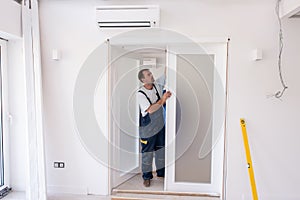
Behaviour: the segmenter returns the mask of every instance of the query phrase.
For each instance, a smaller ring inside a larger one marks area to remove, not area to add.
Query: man
[[[141,145],[142,159],[142,170],[143,174],[142,176],[144,181],[143,183],[145,187],[150,187],[150,181],[153,177],[152,172],[152,166],[153,156],[155,153],[155,158],[156,172],[158,177],[164,177],[165,169],[165,153],[164,149],[165,143],[165,128],[164,121],[163,106],[168,98],[172,95],[170,91],[168,91],[163,94],[162,90],[163,90],[165,79],[165,75],[156,81],[155,80],[152,73],[149,69],[144,69],[139,72],[138,76],[139,80],[144,84],[138,91],[138,100],[140,111],[140,117],[139,132]]]

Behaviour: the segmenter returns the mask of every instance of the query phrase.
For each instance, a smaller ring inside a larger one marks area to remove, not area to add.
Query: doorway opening
[[[112,99],[111,97],[112,118],[113,118],[111,126],[112,140],[114,144],[112,150],[111,149],[112,161],[111,180],[112,188],[116,190],[144,190],[143,181],[141,174],[141,164],[140,145],[138,123],[139,125],[139,108],[136,93],[142,85],[138,78],[138,72],[143,69],[150,69],[155,78],[163,76],[165,72],[166,62],[166,51],[164,47],[148,47],[144,48],[140,46],[132,45],[110,45],[110,53],[112,61],[110,64]],[[152,187],[148,188],[149,190],[156,191],[164,191],[164,179],[160,178],[161,179],[152,179]],[[152,166],[155,172],[155,165]]]
[[[197,195],[207,195],[213,197],[222,197],[223,186],[224,158],[224,146],[226,91],[227,42],[204,42],[196,45],[192,41],[184,42],[171,38],[150,43],[148,38],[144,41],[139,37],[137,42],[131,42],[138,39],[129,34],[132,38],[124,40],[109,40],[109,85],[111,110],[110,111],[110,140],[112,144],[110,150],[110,190],[120,192],[128,191],[172,193],[181,192]],[[140,146],[138,130],[139,114],[139,109],[137,104],[136,93],[141,85],[137,77],[138,71],[143,68],[149,68],[156,78],[163,74],[165,65],[167,68],[165,88],[174,94],[167,102],[165,115],[166,127],[166,141],[165,162],[166,170],[164,179],[154,177],[149,188],[144,188],[140,166]],[[143,65],[144,59],[156,60],[155,65]]]

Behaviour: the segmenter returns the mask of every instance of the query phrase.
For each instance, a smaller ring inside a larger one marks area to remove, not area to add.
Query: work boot
[[[150,187],[150,179],[146,179],[148,180],[144,180],[143,185],[146,187]]]

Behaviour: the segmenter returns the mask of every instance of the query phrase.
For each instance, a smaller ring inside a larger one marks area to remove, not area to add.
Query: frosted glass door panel
[[[175,168],[175,182],[204,183],[211,183],[211,168],[212,156],[211,152],[212,146],[212,124],[211,122],[213,110],[212,111],[213,106],[212,101],[213,97],[214,69],[214,55],[181,54],[177,54],[177,74],[176,93],[177,101],[176,110],[177,116],[176,131],[177,129],[175,148],[176,155]],[[179,124],[178,118],[181,119]]]
[[[197,47],[187,45],[169,46],[167,59],[169,68],[167,85],[173,91],[173,95],[167,103],[166,120],[167,118],[166,128],[167,132],[166,137],[166,142],[168,146],[166,149],[167,162],[165,184],[165,190],[170,191],[195,192],[222,198],[224,142],[225,96],[226,74],[227,45],[224,41],[219,43],[204,43]]]

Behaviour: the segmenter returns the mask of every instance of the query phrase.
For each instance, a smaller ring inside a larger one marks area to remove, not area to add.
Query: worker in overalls
[[[152,170],[153,155],[155,158],[155,162],[157,177],[164,177],[165,169],[165,124],[164,119],[163,106],[168,98],[172,95],[170,91],[168,91],[163,94],[163,89],[165,82],[165,75],[161,76],[156,82],[150,70],[148,69],[144,69],[139,72],[138,76],[139,80],[143,83],[143,86],[139,89],[137,93],[140,112],[139,133],[141,145],[142,161],[143,183],[145,187],[150,187],[150,181],[153,177]]]

